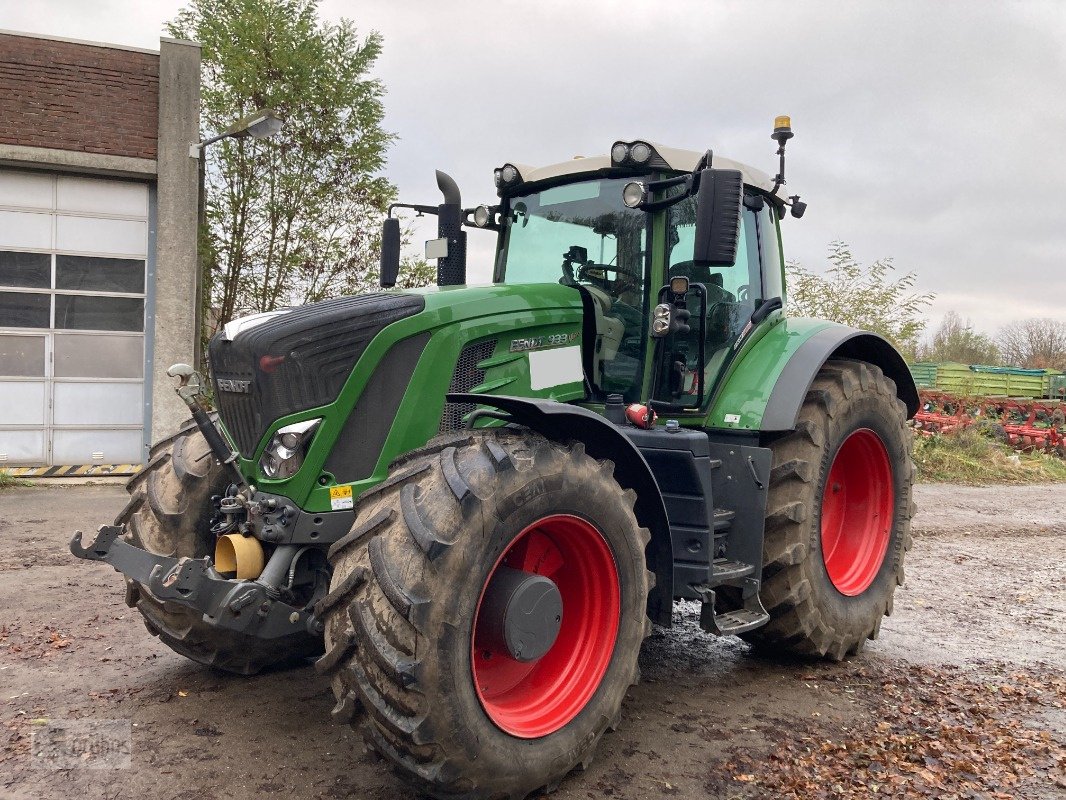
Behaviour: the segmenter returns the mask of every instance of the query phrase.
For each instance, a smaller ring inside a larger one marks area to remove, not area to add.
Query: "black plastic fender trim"
[[[648,612],[653,622],[666,626],[671,625],[673,596],[672,551],[669,523],[661,491],[649,466],[638,448],[617,428],[600,415],[582,407],[554,401],[509,396],[462,393],[450,393],[446,395],[447,402],[468,403],[494,407],[506,412],[514,423],[527,427],[551,439],[581,441],[590,455],[598,459],[611,459],[615,465],[615,478],[621,486],[635,490],[637,497],[634,509],[639,523],[652,533],[646,553],[649,568],[656,575],[656,584],[649,593]]]
[[[796,350],[777,379],[764,412],[760,429],[764,431],[787,431],[795,428],[800,409],[818,371],[830,358],[846,358],[876,364],[896,385],[897,395],[907,406],[908,418],[913,417],[919,406],[918,392],[905,360],[889,341],[877,334],[843,326],[834,326],[815,333]]]

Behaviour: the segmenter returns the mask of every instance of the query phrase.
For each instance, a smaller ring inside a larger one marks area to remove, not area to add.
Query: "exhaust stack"
[[[455,181],[448,175],[438,170],[436,174],[437,185],[444,196],[444,203],[438,206],[438,237],[447,240],[447,255],[438,259],[437,266],[437,283],[440,286],[461,285],[466,283],[466,232],[462,230],[462,220],[463,216],[460,191]]]

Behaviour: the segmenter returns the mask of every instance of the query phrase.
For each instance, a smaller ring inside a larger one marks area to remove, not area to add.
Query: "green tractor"
[[[438,261],[437,287],[396,291],[400,229],[391,209],[382,234],[381,291],[231,321],[209,344],[217,418],[201,409],[199,376],[185,365],[172,368],[194,419],[151,451],[149,465],[128,484],[132,498],[113,526],[101,526],[93,542],[71,541],[76,556],[110,563],[126,577],[126,601],[167,646],[198,662],[245,675],[315,655],[337,698],[333,718],[362,728],[369,745],[419,790],[440,798],[522,798],[588,763],[604,731],[618,725],[624,695],[638,679],[638,651],[653,625],[670,626],[675,599],[698,601],[704,630],[741,637],[763,652],[842,659],[876,636],[902,577],[913,507],[909,420],[919,400],[904,359],[880,336],[825,321],[787,318],[779,227],[787,211],[800,218],[806,205],[782,192],[788,117],[774,125],[780,163],[776,178],[724,158],[640,141],[616,141],[607,154],[534,169],[509,162],[495,171],[498,203],[464,210],[454,181],[438,172],[443,205],[405,207],[438,215],[440,238],[426,244]],[[466,227],[497,235],[492,285],[466,286]]]

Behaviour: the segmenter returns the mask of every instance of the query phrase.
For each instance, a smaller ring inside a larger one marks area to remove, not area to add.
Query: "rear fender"
[[[651,540],[646,550],[648,566],[656,576],[656,584],[649,593],[648,606],[649,617],[658,624],[669,625],[671,621],[673,590],[673,565],[669,523],[659,487],[650,468],[638,448],[617,428],[601,416],[584,408],[555,401],[496,395],[466,394],[447,394],[447,401],[457,403],[470,403],[494,407],[507,413],[511,420],[555,441],[581,441],[588,454],[597,459],[609,459],[615,464],[614,477],[622,487],[634,490],[637,497],[634,510],[639,523],[651,531]]]

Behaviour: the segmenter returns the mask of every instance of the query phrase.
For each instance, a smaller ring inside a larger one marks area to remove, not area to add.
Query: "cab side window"
[[[780,296],[784,301],[784,291],[783,268],[780,244],[776,222],[777,214],[769,203],[764,203],[763,207],[757,214],[758,236],[763,267],[762,272],[762,277],[764,289],[764,300]]]
[[[715,350],[730,345],[743,328],[755,307],[763,299],[759,263],[759,227],[756,221],[756,213],[747,207],[743,209],[736,261],[732,267],[697,267],[692,260],[695,229],[695,196],[684,200],[671,207],[667,226],[668,272],[669,277],[685,275],[693,282],[703,283],[708,293],[708,324],[706,350],[708,357]]]

